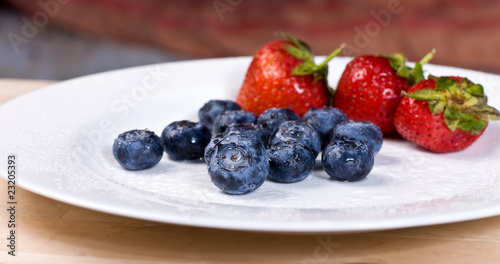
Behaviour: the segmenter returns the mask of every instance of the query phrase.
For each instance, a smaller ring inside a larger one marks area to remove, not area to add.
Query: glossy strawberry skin
[[[325,80],[321,79],[314,81],[314,75],[296,76],[289,73],[302,61],[290,55],[283,47],[283,45],[294,45],[289,42],[281,40],[276,40],[268,43],[255,54],[250,65],[238,96],[236,102],[244,109],[258,115],[270,108],[288,108],[292,110],[300,117],[312,107],[320,108],[328,104],[330,96]]]
[[[408,97],[404,97],[401,101],[397,109],[394,121],[397,132],[404,138],[424,148],[437,153],[443,153],[459,151],[468,147],[481,136],[486,127],[477,135],[471,135],[469,132],[458,129],[451,131],[446,125],[442,114],[433,115],[430,110],[426,101],[418,100]],[[419,82],[408,90],[409,93],[423,89],[434,89],[436,85],[435,80],[430,79]],[[463,78],[458,77],[450,77],[458,82]]]
[[[339,81],[335,95],[333,105],[347,114],[350,119],[357,121],[369,121],[377,125],[385,135],[392,134],[396,132],[393,121],[396,110],[402,97],[401,92],[408,90],[410,86],[405,78],[396,75],[396,71],[392,68],[387,58],[369,55],[362,55],[352,60],[346,67]]]

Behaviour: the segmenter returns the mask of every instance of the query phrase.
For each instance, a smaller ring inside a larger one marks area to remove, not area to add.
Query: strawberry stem
[[[410,79],[409,81],[411,85],[413,85],[425,79],[423,72],[422,66],[430,61],[433,57],[436,52],[434,48],[432,51],[428,53],[418,62],[416,62],[414,68],[409,71]]]
[[[319,69],[325,67],[327,63],[335,57],[339,55],[342,51],[345,46],[345,43],[342,43],[341,46],[328,55],[324,61],[316,67]]]
[[[424,56],[424,57],[418,62],[422,65],[427,63],[432,59],[436,52],[436,49],[433,49],[433,50]]]

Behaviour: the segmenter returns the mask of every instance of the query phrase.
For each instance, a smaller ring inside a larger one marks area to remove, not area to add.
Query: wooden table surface
[[[366,233],[306,235],[261,233],[221,230],[157,223],[112,215],[85,209],[60,202],[20,189],[17,194],[18,204],[17,218],[18,224],[17,248],[15,257],[8,255],[6,246],[8,214],[1,208],[0,229],[0,263],[261,263],[454,263],[500,263],[500,216],[471,221],[450,224]],[[0,104],[10,99],[47,85],[52,82],[4,79],[0,79]],[[7,208],[7,182],[2,179],[0,189],[6,193],[2,197],[4,208]]]

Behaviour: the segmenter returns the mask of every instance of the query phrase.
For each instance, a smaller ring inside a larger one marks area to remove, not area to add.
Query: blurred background
[[[348,44],[343,55],[350,56],[373,53],[403,53],[412,61],[417,60],[434,48],[438,51],[431,63],[461,67],[500,74],[500,0],[393,0],[357,1],[339,0],[335,1],[303,0],[186,0],[182,1],[162,0],[0,0],[0,78],[28,78],[62,80],[102,71],[147,64],[190,59],[252,55],[266,42],[276,38],[275,32],[284,31],[308,42],[317,55],[326,55],[343,43]]]

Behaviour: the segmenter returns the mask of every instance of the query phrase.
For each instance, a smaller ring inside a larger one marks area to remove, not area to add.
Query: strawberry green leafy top
[[[488,121],[495,120],[500,120],[500,112],[487,104],[487,96],[485,95],[483,87],[479,84],[475,84],[466,78],[462,78],[460,81],[447,77],[440,77],[430,76],[429,78],[437,82],[434,89],[423,89],[415,91],[411,93],[403,93],[403,95],[419,100],[427,101],[430,111],[435,115],[442,113],[447,126],[452,132],[456,129],[467,131],[472,135],[478,135],[486,126]]]
[[[435,53],[435,49],[434,49],[423,57],[420,61],[416,62],[414,67],[412,68],[406,65],[406,59],[403,54],[399,53],[388,55],[375,55],[384,57],[388,59],[391,66],[396,72],[397,75],[404,78],[408,81],[409,85],[411,86],[425,79],[422,66],[430,61],[433,57]]]
[[[314,55],[311,50],[309,46],[304,42],[297,39],[287,34],[283,33],[282,34],[292,45],[284,45],[283,48],[289,53],[296,58],[303,61],[295,67],[291,72],[291,75],[296,75],[301,76],[314,74],[314,82],[318,81],[319,79],[323,79],[333,96],[334,90],[330,87],[329,87],[327,82],[328,68],[328,62],[341,53],[345,45],[344,43],[338,48],[328,55],[322,63],[318,65],[314,62]]]

